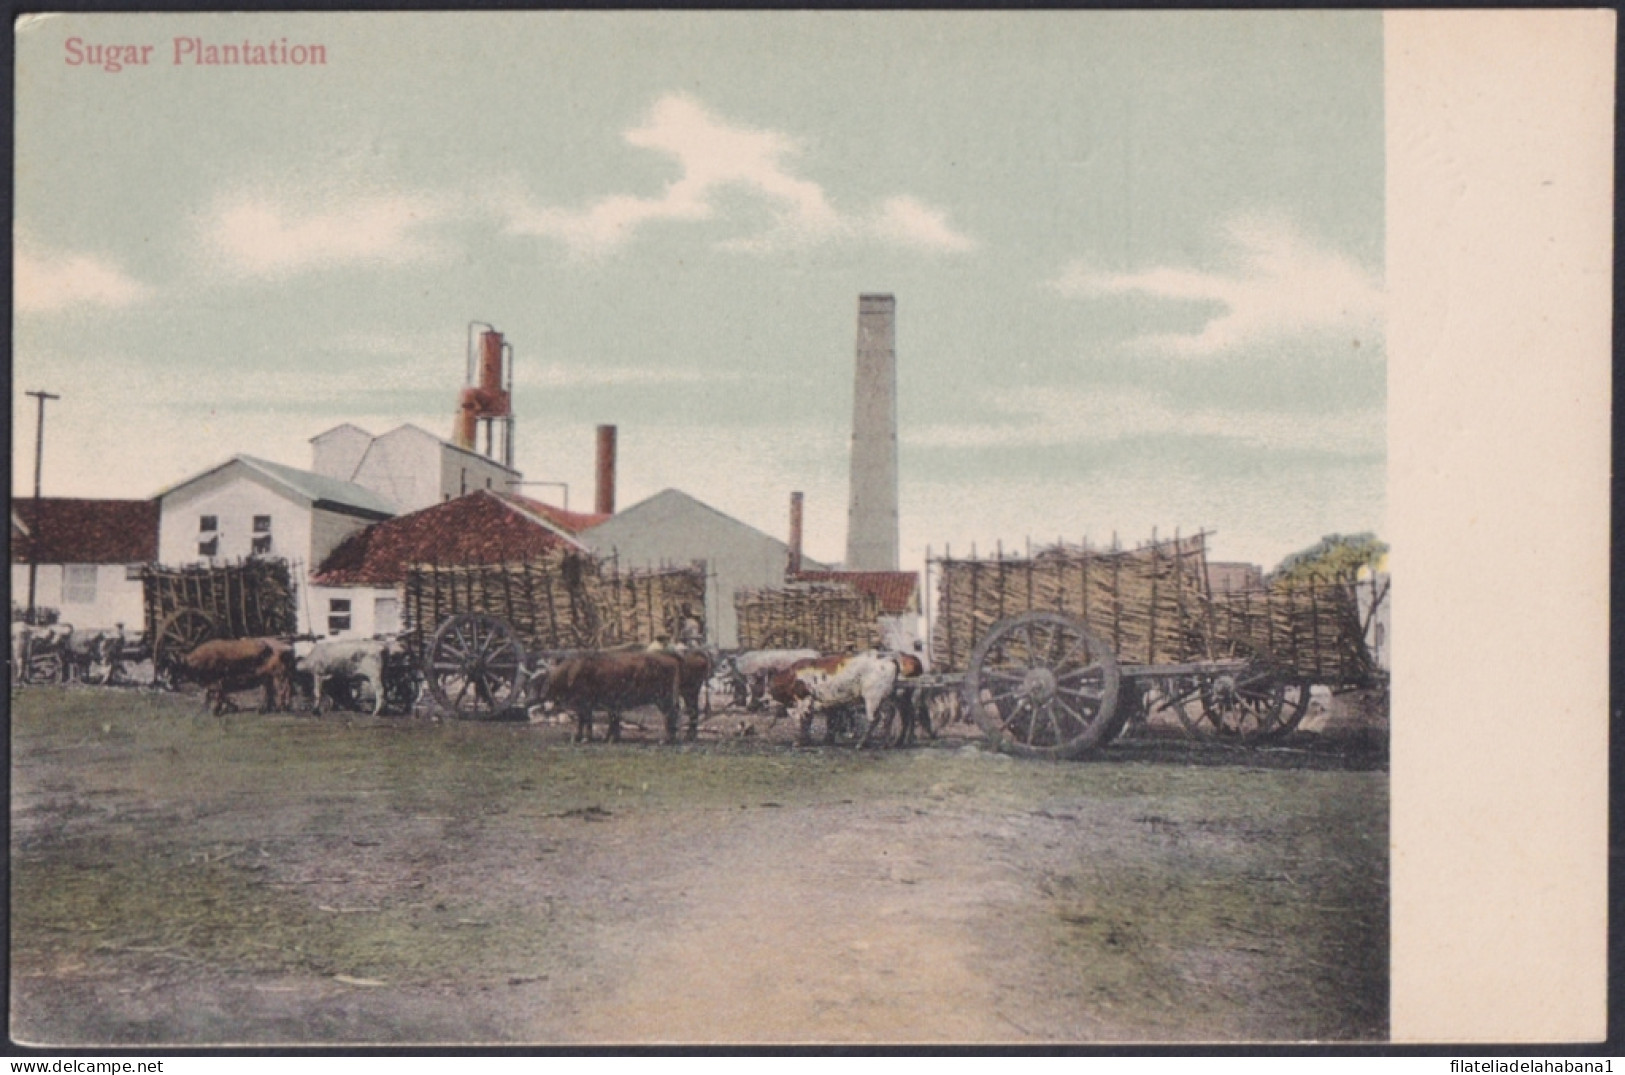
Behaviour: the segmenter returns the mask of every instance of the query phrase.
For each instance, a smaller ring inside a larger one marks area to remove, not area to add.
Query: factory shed
[[[473,450],[438,437],[409,422],[377,437],[351,423],[343,423],[312,438],[312,471],[322,476],[359,485],[382,497],[397,512],[404,513],[443,503],[482,489],[502,493],[508,491],[523,478],[519,471]]]
[[[535,500],[483,490],[369,526],[346,539],[322,561],[312,576],[309,598],[315,631],[332,636],[357,637],[396,633],[400,628],[400,588],[413,564],[455,565],[522,561],[560,549],[583,551],[571,528],[589,526],[602,517],[565,511]]]
[[[154,500],[44,498],[35,500],[14,500],[11,512],[11,590],[13,606],[27,605],[30,558],[37,555],[35,605],[57,610],[63,621],[85,629],[106,629],[122,623],[133,628],[142,621],[142,585],[137,568],[158,558],[159,504]]]
[[[790,553],[789,545],[678,490],[668,488],[620,512],[602,523],[580,532],[579,540],[600,557],[616,556],[621,570],[705,562],[712,581],[707,588],[707,623],[711,642],[725,649],[738,646],[738,624],[733,600],[738,590],[782,586]],[[803,561],[808,570],[823,570],[826,565]]]

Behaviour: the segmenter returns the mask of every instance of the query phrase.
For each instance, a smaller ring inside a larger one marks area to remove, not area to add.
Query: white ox
[[[347,640],[343,641],[320,641],[296,659],[297,671],[311,676],[314,684],[314,710],[319,714],[322,710],[325,683],[331,679],[346,681],[363,678],[370,686],[374,696],[373,717],[381,713],[385,699],[383,676],[387,657],[403,652],[399,643],[381,640]]]
[[[826,741],[833,740],[833,730],[828,723],[829,712],[845,706],[864,705],[866,721],[858,736],[859,742],[866,742],[881,707],[891,702],[900,667],[898,654],[868,650],[862,653],[802,661],[773,677],[769,687],[771,696],[785,706],[798,720],[798,740],[803,743],[809,742],[813,717],[816,712],[826,713]]]

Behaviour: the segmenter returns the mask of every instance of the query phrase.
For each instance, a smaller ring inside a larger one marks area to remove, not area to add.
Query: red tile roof
[[[912,572],[864,571],[801,571],[788,581],[801,582],[830,582],[846,584],[863,593],[873,594],[879,599],[882,613],[896,615],[917,611],[918,574]]]
[[[420,563],[467,564],[518,561],[555,549],[582,549],[557,523],[530,508],[530,503],[514,503],[521,499],[480,490],[459,498],[371,525],[343,541],[319,567],[312,581],[319,585],[394,585],[404,580],[409,566]]]
[[[38,562],[52,564],[131,564],[157,561],[159,509],[157,500],[42,498],[39,504],[41,518],[36,519],[33,498],[12,500],[12,511],[27,529],[26,535],[13,526],[11,533],[11,561],[29,563],[31,541],[38,540]]]
[[[516,494],[506,493],[501,495],[506,499],[535,514],[539,514],[572,535],[598,525],[613,516],[608,514],[573,512]]]

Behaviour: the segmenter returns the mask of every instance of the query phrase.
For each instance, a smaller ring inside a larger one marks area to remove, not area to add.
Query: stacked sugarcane
[[[1348,587],[1323,581],[1308,580],[1289,584],[1278,583],[1266,589],[1214,594],[1211,637],[1220,657],[1229,653],[1260,658],[1287,673],[1325,683],[1349,683],[1364,680],[1374,671],[1365,645],[1357,600]]]
[[[561,649],[593,646],[597,635],[596,610],[586,591],[586,578],[597,571],[593,561],[578,554],[557,551],[520,562],[451,565],[425,564],[411,566],[404,584],[404,626],[421,640],[430,640],[445,621],[456,615],[484,614],[505,620],[529,649]]]
[[[1205,533],[1190,537],[1152,542],[1134,549],[1105,549],[1065,543],[1038,549],[1025,556],[1006,556],[1000,551],[993,558],[941,559],[933,561],[941,571],[932,649],[944,669],[966,671],[975,646],[1001,619],[1033,610],[1054,611],[1082,618],[1114,650],[1120,663],[1165,664],[1202,657],[1207,606]]]
[[[704,616],[706,605],[706,570],[703,562],[684,567],[643,568],[622,573],[613,561],[597,570],[589,579],[586,588],[599,614],[600,630],[597,644],[603,646],[660,641],[673,642],[704,636]]]
[[[296,591],[289,562],[284,559],[253,558],[228,564],[198,565],[170,568],[151,564],[142,569],[146,637],[156,638],[160,625],[172,614],[184,610],[196,610],[209,616],[220,638],[291,636],[298,631]]]
[[[802,584],[783,588],[748,588],[737,591],[734,599],[740,646],[745,649],[814,649],[824,653],[852,652],[879,647],[881,639],[879,626],[880,598],[840,584]]]
[[[523,562],[464,565],[414,565],[406,578],[404,624],[420,638],[427,641],[452,616],[470,613],[486,614],[506,621],[529,651],[593,648],[682,637],[685,621],[697,621],[703,633],[706,579],[704,565],[619,572],[577,553],[553,552]]]

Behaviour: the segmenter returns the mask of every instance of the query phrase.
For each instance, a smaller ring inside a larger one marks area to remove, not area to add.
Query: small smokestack
[[[617,427],[613,425],[598,425],[597,430],[597,456],[595,502],[594,511],[599,514],[613,514],[615,510],[616,449]]]
[[[787,575],[792,579],[799,575],[802,569],[803,525],[803,492],[791,492],[790,508],[789,555]]]

